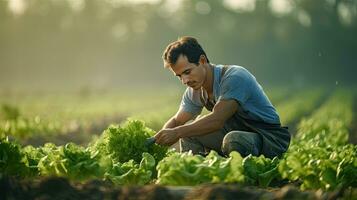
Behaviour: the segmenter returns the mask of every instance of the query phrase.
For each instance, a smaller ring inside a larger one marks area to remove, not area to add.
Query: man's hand
[[[154,136],[157,144],[162,145],[170,146],[177,142],[179,139],[179,137],[177,133],[174,129],[162,129]]]

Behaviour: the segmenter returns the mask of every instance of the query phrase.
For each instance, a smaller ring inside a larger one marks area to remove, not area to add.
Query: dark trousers
[[[179,140],[180,146],[180,152],[183,152],[191,150],[193,154],[205,153],[212,149],[223,155],[229,155],[230,152],[235,151],[239,152],[244,157],[250,154],[257,156],[262,154],[271,158],[277,156],[281,156],[285,151],[286,153],[290,140],[290,134],[285,128],[279,127],[269,128],[268,126],[264,129],[256,128],[256,132],[244,130],[234,130],[230,127],[237,129],[237,122],[234,120],[228,120],[225,125],[225,128],[207,135],[183,138]]]

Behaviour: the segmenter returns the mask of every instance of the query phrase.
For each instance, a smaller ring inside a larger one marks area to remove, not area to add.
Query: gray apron
[[[287,127],[282,127],[280,123],[278,124],[272,124],[261,121],[253,120],[249,118],[246,112],[241,109],[237,109],[239,110],[230,118],[225,122],[224,128],[228,133],[231,131],[237,130],[241,131],[254,132],[259,134],[262,140],[262,146],[259,152],[265,156],[265,157],[272,158],[276,156],[281,156],[288,149],[291,137]],[[202,90],[200,98],[202,103],[207,110],[212,111],[213,108],[216,102],[213,102],[209,100],[205,100],[203,90]],[[228,67],[226,64],[222,69],[221,76],[222,78]]]

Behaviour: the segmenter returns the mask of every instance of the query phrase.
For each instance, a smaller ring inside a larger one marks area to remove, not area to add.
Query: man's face
[[[196,90],[200,89],[201,87],[204,83],[206,76],[206,72],[204,68],[201,63],[197,66],[196,64],[192,63],[189,62],[186,56],[182,55],[180,55],[176,63],[177,64],[171,65],[170,70],[180,79],[183,84]]]

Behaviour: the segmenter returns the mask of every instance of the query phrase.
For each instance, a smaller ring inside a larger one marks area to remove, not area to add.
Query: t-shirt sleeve
[[[180,106],[180,109],[186,112],[188,112],[194,115],[195,116],[199,115],[202,111],[203,107],[202,103],[200,103],[198,98],[197,95],[194,94],[193,91],[188,88],[187,88],[183,95]]]
[[[229,100],[233,99],[237,101],[242,105],[244,105],[250,96],[252,83],[249,78],[241,75],[233,74],[235,73],[231,73],[227,76],[222,77],[221,88],[220,96],[219,96],[218,100]]]

